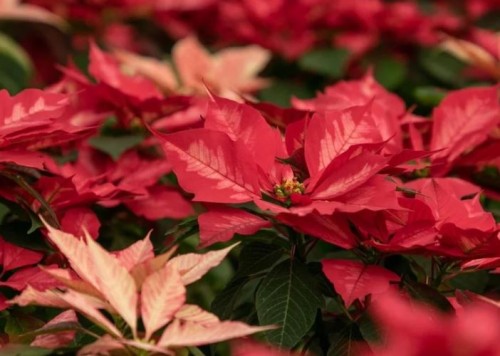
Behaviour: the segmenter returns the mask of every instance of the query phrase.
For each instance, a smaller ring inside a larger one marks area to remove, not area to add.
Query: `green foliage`
[[[289,259],[275,266],[263,280],[256,293],[256,305],[258,317],[261,325],[279,325],[278,329],[266,332],[267,340],[279,346],[288,347],[294,347],[304,336],[309,330],[314,322],[317,309],[321,307],[323,302],[314,279],[305,265],[296,260]]]
[[[127,150],[136,146],[143,141],[144,137],[141,135],[125,135],[123,136],[102,136],[94,137],[89,140],[90,145],[95,148],[111,156],[115,161]]]
[[[2,348],[1,353],[2,356],[44,356],[52,354],[53,350],[43,348],[33,347],[28,345],[18,344],[10,344]]]
[[[399,87],[403,82],[407,74],[407,67],[405,63],[396,59],[389,57],[383,57],[375,62],[374,72],[374,76],[377,81],[389,90],[393,90]]]
[[[31,61],[26,53],[14,40],[2,33],[0,33],[0,87],[8,90],[12,95],[24,89],[28,86],[33,70]]]
[[[339,48],[328,48],[324,49],[318,49],[307,53],[300,58],[298,62],[300,66],[303,70],[318,74],[327,76],[331,78],[340,78],[344,75],[350,55],[350,53],[347,49]]]

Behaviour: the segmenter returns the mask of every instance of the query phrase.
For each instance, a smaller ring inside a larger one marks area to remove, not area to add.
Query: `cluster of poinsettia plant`
[[[450,1],[429,2],[409,1],[297,1],[291,2],[124,0],[104,1],[5,1],[0,6],[0,60],[6,63],[0,74],[0,128],[0,354],[166,355],[497,355],[500,351],[500,136],[499,37],[489,19],[498,9],[496,1],[474,0],[457,7]],[[20,21],[27,25],[25,35],[10,25]]]

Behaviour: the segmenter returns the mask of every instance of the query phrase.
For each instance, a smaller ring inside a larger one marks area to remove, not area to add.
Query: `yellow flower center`
[[[281,184],[276,184],[274,187],[274,192],[277,198],[281,200],[287,199],[290,195],[294,194],[303,194],[305,190],[304,184],[300,182],[295,178],[291,179],[293,180],[288,179],[284,180]]]

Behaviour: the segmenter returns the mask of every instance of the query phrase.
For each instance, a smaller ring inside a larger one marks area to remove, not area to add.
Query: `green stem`
[[[35,199],[37,200],[44,209],[49,218],[49,222],[52,226],[56,228],[61,228],[57,218],[56,214],[44,198],[18,173],[12,173],[6,170],[0,171],[0,175],[1,175],[14,182],[15,183],[27,192]]]

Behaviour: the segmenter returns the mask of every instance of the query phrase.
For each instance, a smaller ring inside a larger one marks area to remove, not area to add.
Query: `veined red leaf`
[[[162,90],[170,92],[174,91],[177,87],[177,80],[173,71],[167,63],[150,57],[145,57],[129,52],[118,49],[113,52],[115,57],[128,69],[149,79],[155,83]]]
[[[328,111],[316,113],[311,120],[306,130],[304,147],[306,160],[310,175],[313,176],[325,169],[334,159],[354,145],[358,145],[383,141],[377,127],[374,123],[370,115],[370,104],[363,106],[356,106],[340,111]]]
[[[124,249],[117,252],[115,256],[122,265],[129,271],[139,264],[152,259],[156,256],[154,256],[153,246],[150,240],[150,236],[151,232],[149,232],[145,238],[134,243],[128,247]]]
[[[134,280],[127,270],[116,258],[103,248],[87,235],[86,240],[90,259],[93,268],[97,271],[96,276],[97,289],[105,296],[108,301],[132,329],[135,335],[137,323],[137,307],[138,299],[136,291],[137,288]]]
[[[97,239],[99,231],[100,225],[101,225],[99,220],[95,214],[91,209],[84,207],[79,207],[67,210],[61,220],[61,229],[76,236],[80,237],[84,236],[84,231],[86,231],[95,239]]]
[[[8,271],[13,270],[17,268],[32,265],[38,263],[43,257],[42,253],[30,250],[17,246],[6,241],[0,236],[0,265],[3,271]]]
[[[338,209],[339,211],[348,212],[357,212],[363,210],[382,211],[390,209],[396,210],[400,210],[401,208],[398,202],[399,195],[396,190],[397,186],[395,183],[388,180],[386,176],[378,174],[370,178],[364,183],[356,188],[337,198],[335,200],[343,203]]]
[[[146,331],[145,339],[149,339],[154,332],[168,323],[178,311],[184,303],[186,299],[186,290],[178,272],[172,265],[166,265],[160,270],[147,277],[142,286],[141,295],[141,313]]]
[[[348,222],[339,216],[333,215],[322,215],[315,212],[302,217],[290,214],[279,214],[277,218],[280,221],[302,232],[313,236],[331,244],[347,249],[351,249],[357,246],[358,242],[356,236],[349,230]]]
[[[236,244],[220,250],[208,252],[204,254],[197,254],[193,253],[176,256],[169,261],[168,265],[175,267],[179,272],[185,285],[191,284],[199,279],[215,266],[219,265],[232,248],[233,248],[238,244]]]
[[[39,290],[46,290],[44,289],[59,287],[61,284],[56,280],[42,270],[38,266],[34,266],[18,270],[8,278],[8,280],[4,282],[0,282],[0,286],[7,286],[16,290],[20,291],[26,288],[27,285],[30,285],[35,288]]]
[[[498,101],[498,86],[493,87],[477,88],[469,88],[456,91],[448,95],[433,112],[433,121],[432,140],[430,146],[431,150],[445,149],[434,154],[434,158],[445,158],[449,162],[453,161],[465,151],[481,143],[487,136],[500,122],[500,105]]]
[[[65,94],[53,93],[36,89],[26,89],[20,93],[11,97],[6,90],[0,90],[0,102],[2,102],[2,108],[0,111],[0,133],[2,136],[0,143],[5,146],[10,143],[13,144],[18,140],[25,140],[35,138],[39,140],[40,132],[50,133],[59,128],[55,122],[63,113],[67,109],[69,97]]]
[[[277,149],[276,144],[276,131],[267,123],[262,115],[255,109],[248,105],[239,103],[226,99],[214,96],[213,99],[209,101],[207,113],[205,117],[205,128],[225,133],[234,141],[239,141],[244,143],[258,165],[266,172],[274,163]]]
[[[137,75],[132,76],[123,74],[120,70],[118,63],[116,59],[100,50],[94,43],[91,42],[89,71],[96,79],[117,90],[133,98],[144,100],[151,98],[160,98],[163,96],[152,82],[145,78]]]
[[[224,133],[203,129],[195,129],[172,134],[162,137],[164,149],[182,188],[187,191],[195,194],[194,200],[200,201],[224,203],[236,203],[249,202],[254,198],[260,196],[258,180],[255,173],[257,169],[251,155],[241,142],[234,142]]]
[[[241,322],[231,321],[226,321],[210,324],[200,324],[192,322],[187,322],[181,323],[177,319],[168,326],[159,340],[158,345],[164,347],[189,346],[195,346],[218,342],[240,337],[271,329],[274,327],[254,327]]]
[[[235,234],[251,235],[263,228],[272,226],[270,222],[243,210],[226,207],[217,207],[199,215],[198,220],[200,228],[200,247],[205,247],[217,242],[229,241]]]
[[[75,330],[67,330],[53,333],[49,333],[36,336],[35,340],[29,345],[33,346],[52,349],[60,348],[66,346],[72,342],[75,336],[76,332]],[[59,314],[44,325],[41,329],[42,330],[46,329],[50,330],[50,328],[62,323],[78,323],[78,320],[76,314],[73,310],[68,310]]]
[[[180,219],[185,218],[193,214],[194,212],[193,208],[189,201],[183,197],[179,190],[161,185],[156,185],[147,189],[148,196],[144,197],[139,196],[132,200],[125,201],[124,204],[135,214],[150,220],[157,220],[165,218]]]
[[[292,103],[295,108],[314,111],[343,110],[353,107],[366,105],[371,102],[371,115],[376,123],[381,136],[384,141],[388,140],[388,145],[384,148],[393,152],[401,149],[401,139],[400,118],[404,116],[405,112],[405,105],[402,99],[396,95],[389,92],[376,82],[376,81],[370,72],[365,77],[359,80],[341,81],[331,86],[326,88],[324,93],[317,95],[316,98],[304,100],[293,98]]]
[[[48,155],[38,152],[24,151],[22,149],[18,150],[2,150],[0,153],[0,163],[9,163],[16,164],[22,166],[34,168],[42,170],[46,169],[47,165],[51,163],[52,159]]]
[[[375,294],[382,293],[388,290],[391,282],[400,282],[400,276],[382,267],[374,265],[365,265],[359,261],[348,260],[322,259],[323,271],[328,279],[333,285],[335,289],[341,296],[347,308],[357,299],[361,299],[370,294]]]
[[[388,159],[379,155],[365,151],[352,158],[346,156],[342,156],[335,160],[324,170],[319,179],[316,180],[315,184],[308,188],[311,194],[311,198],[328,200],[344,194],[366,182],[386,166]]]

